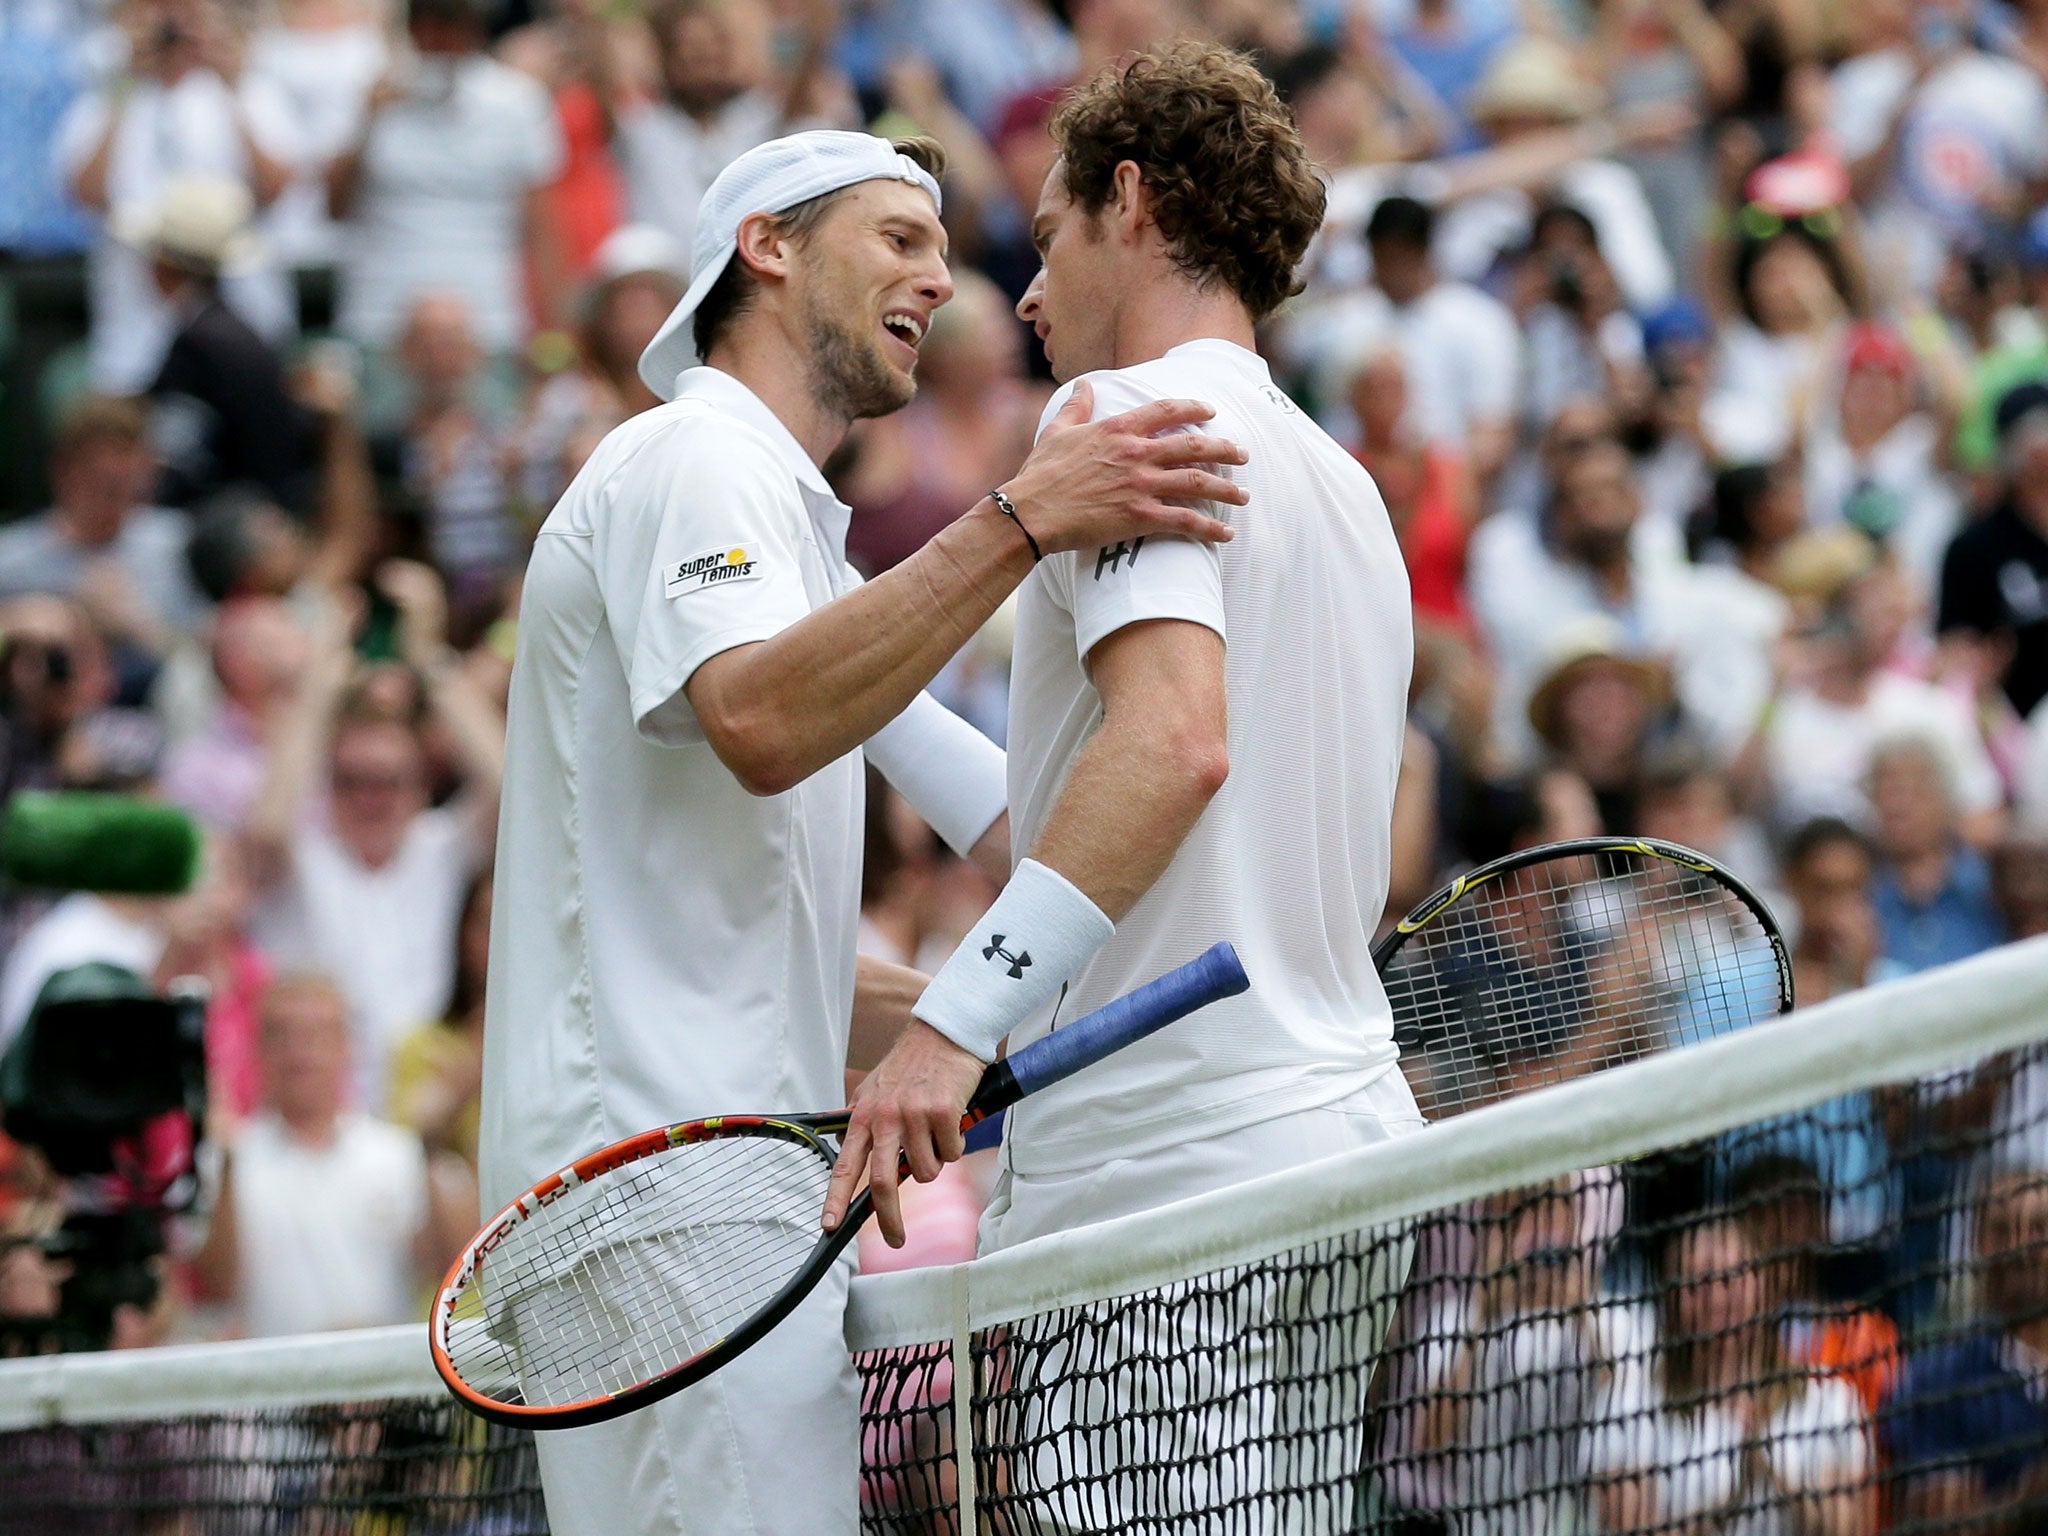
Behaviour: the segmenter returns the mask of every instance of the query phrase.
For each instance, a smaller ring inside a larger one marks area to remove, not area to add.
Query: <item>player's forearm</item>
[[[1228,775],[1227,752],[1220,734],[1146,718],[1121,724],[1110,718],[1079,755],[1063,791],[1029,856],[1057,871],[1092,900],[1112,922],[1119,922],[1166,870]]]
[[[913,558],[768,639],[705,662],[688,684],[688,699],[712,746],[747,788],[757,794],[780,794],[858,747],[900,713],[987,620],[1030,571],[1033,559],[1020,533],[985,501],[933,539]]]
[[[866,955],[858,956],[847,1064],[860,1072],[872,1070],[888,1053],[912,1018],[911,1010],[930,979],[915,969]]]

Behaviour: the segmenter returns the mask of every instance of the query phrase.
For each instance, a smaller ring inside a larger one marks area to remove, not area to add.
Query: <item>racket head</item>
[[[473,1411],[494,1422],[534,1429],[565,1428],[605,1421],[664,1398],[711,1374],[760,1340],[824,1278],[869,1214],[865,1190],[836,1231],[824,1233],[819,1220],[845,1114],[825,1116],[725,1116],[665,1126],[613,1144],[552,1175],[504,1208],[464,1247],[436,1294],[429,1330],[433,1361],[446,1386]]]
[[[1373,956],[1391,1002],[1404,1071],[1426,1118],[1437,1119],[1790,1011],[1794,1001],[1789,953],[1774,914],[1749,886],[1703,853],[1675,844],[1644,838],[1589,838],[1544,845],[1510,855],[1459,877],[1416,906],[1375,948]]]

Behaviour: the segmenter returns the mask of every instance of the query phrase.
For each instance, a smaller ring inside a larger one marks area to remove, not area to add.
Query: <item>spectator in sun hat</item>
[[[1986,656],[1985,645],[2010,646],[2010,659],[2002,667],[2004,692],[2016,711],[2025,718],[2048,692],[2048,382],[2030,381],[2015,386],[2000,399],[1994,413],[2000,455],[2001,495],[1990,513],[1961,531],[1949,546],[1942,565],[1936,627],[1944,647],[1958,662],[1997,668],[1997,656]]]
[[[291,400],[278,351],[222,299],[222,280],[257,258],[261,245],[250,229],[253,201],[244,185],[230,178],[194,176],[173,181],[157,204],[126,225],[124,235],[149,261],[152,280],[172,318],[172,339],[149,391],[154,404],[153,436],[166,470],[161,498],[171,505],[189,505],[225,485],[251,482],[283,506],[304,507],[311,492],[310,422]]]
[[[1528,705],[1529,723],[1556,759],[1575,772],[1592,791],[1605,832],[1630,833],[1638,825],[1642,767],[1647,746],[1667,721],[1673,698],[1671,673],[1660,658],[1634,653],[1618,623],[1597,614],[1578,621],[1560,633]]]

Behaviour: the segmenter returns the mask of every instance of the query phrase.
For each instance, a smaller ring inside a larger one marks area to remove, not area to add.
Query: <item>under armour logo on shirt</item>
[[[1022,979],[1026,968],[1033,963],[1028,951],[1014,954],[1003,947],[1006,938],[1005,934],[992,934],[990,943],[983,949],[984,960],[999,960],[1008,966],[1008,973],[1011,979]]]
[[[1145,538],[1141,536],[1135,540],[1102,547],[1099,551],[1093,578],[1099,581],[1106,570],[1113,575],[1126,560],[1133,568]]]

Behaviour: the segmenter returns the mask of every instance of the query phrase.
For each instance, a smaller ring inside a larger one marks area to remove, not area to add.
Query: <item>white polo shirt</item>
[[[717,652],[769,638],[856,583],[842,556],[848,512],[791,434],[756,396],[728,375],[703,367],[684,374],[679,397],[618,427],[602,443],[543,525],[526,575],[510,701],[489,972],[480,1154],[485,1209],[494,1209],[552,1170],[611,1141],[672,1121],[721,1112],[821,1110],[841,1103],[855,964],[864,799],[862,757],[851,753],[780,796],[751,796],[705,742],[682,689],[694,670]]]
[[[1103,709],[1084,662],[1096,643],[1123,626],[1148,619],[1189,619],[1225,637],[1231,773],[1168,867],[1057,1003],[1012,1032],[1012,1050],[1188,960],[1219,939],[1234,943],[1253,982],[1250,992],[1207,1008],[1010,1111],[1009,1164],[1024,1175],[1071,1171],[1334,1102],[1368,1085],[1395,1062],[1390,1008],[1369,953],[1389,884],[1390,828],[1412,657],[1410,597],[1405,569],[1382,499],[1367,473],[1278,389],[1256,354],[1222,340],[1194,340],[1134,368],[1091,376],[1099,418],[1166,396],[1199,399],[1217,411],[1206,429],[1242,445],[1250,462],[1232,473],[1251,495],[1248,506],[1220,508],[1237,537],[1219,549],[1163,538],[1047,557],[1019,591],[1008,746],[1014,847],[1028,853]],[[1070,391],[1048,404],[1048,421]]]

